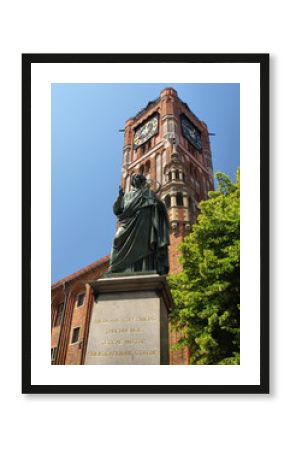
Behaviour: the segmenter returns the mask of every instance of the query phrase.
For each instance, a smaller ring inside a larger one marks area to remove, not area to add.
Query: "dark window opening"
[[[176,196],[176,200],[177,206],[183,206],[183,194],[180,192],[178,192]]]
[[[71,343],[74,344],[72,343],[77,343],[79,339],[80,329],[80,327],[76,328],[75,327],[73,331]]]
[[[54,362],[55,360],[56,355],[57,347],[53,347],[52,349],[51,347],[51,362]]]
[[[150,171],[150,161],[148,160],[145,165],[145,174],[148,174]]]
[[[167,195],[165,198],[165,206],[168,208],[172,207],[171,206],[171,199],[170,195]]]
[[[53,325],[57,326],[60,325],[63,311],[64,307],[64,303],[59,303],[61,304],[58,304],[56,317],[55,320],[55,324]]]
[[[191,197],[190,196],[188,202],[189,206],[189,210],[193,211],[194,209],[193,205],[193,201]]]
[[[79,295],[78,294],[77,303],[77,308],[82,306],[84,303],[85,298],[85,294],[83,293]]]

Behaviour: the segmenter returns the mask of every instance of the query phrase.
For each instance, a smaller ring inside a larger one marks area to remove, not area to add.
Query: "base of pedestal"
[[[122,276],[104,278],[90,283],[93,288],[95,299],[92,311],[85,363],[87,365],[164,365],[169,364],[168,319],[168,313],[172,306],[172,300],[165,277],[155,274],[150,275]]]

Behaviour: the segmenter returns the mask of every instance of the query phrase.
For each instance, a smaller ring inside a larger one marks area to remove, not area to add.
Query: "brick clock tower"
[[[184,102],[179,98],[174,88],[165,88],[157,99],[148,103],[137,115],[126,122],[125,129],[121,185],[126,192],[131,189],[130,181],[133,173],[143,173],[166,205],[170,223],[170,240],[169,253],[170,273],[177,273],[183,269],[178,260],[179,253],[178,247],[197,219],[199,202],[207,198],[208,191],[214,189],[212,162],[209,140],[209,135],[206,124],[198,119]],[[52,285],[52,364],[84,364],[88,339],[89,324],[93,299],[93,295],[87,281],[99,278],[108,268],[110,257],[106,256],[100,260],[65,278]],[[188,348],[170,351],[170,364],[189,364]],[[170,345],[177,343],[181,333],[170,330]]]
[[[176,273],[183,269],[178,260],[179,253],[178,247],[197,219],[199,201],[207,199],[207,192],[214,189],[212,162],[208,130],[206,124],[198,119],[185,103],[178,96],[177,92],[172,88],[166,88],[160,93],[160,97],[151,102],[134,117],[128,120],[125,125],[125,130],[122,171],[122,186],[125,191],[130,190],[130,179],[134,173],[142,173],[152,182],[154,190],[159,190],[159,195],[167,207],[170,225],[170,244],[169,251],[170,273]],[[171,364],[188,364],[189,355],[187,349],[171,352]],[[177,342],[180,334],[171,331],[171,345]]]
[[[133,173],[143,173],[152,183],[155,190],[159,189],[159,195],[167,207],[170,224],[170,240],[171,244],[169,248],[170,273],[176,273],[182,269],[178,261],[178,252],[177,247],[196,221],[198,210],[198,203],[207,198],[208,191],[214,189],[212,162],[207,126],[192,113],[186,103],[181,100],[173,88],[166,88],[161,93],[159,98],[151,102],[134,117],[126,122],[123,154],[122,175],[122,186],[126,191],[130,189],[130,180]]]

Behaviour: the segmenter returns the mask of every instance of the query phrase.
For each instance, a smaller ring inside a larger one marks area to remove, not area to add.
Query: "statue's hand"
[[[123,186],[119,186],[119,197],[125,196],[124,195],[124,191],[122,187]]]

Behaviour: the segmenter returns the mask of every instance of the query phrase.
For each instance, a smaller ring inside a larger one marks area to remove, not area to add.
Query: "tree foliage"
[[[216,173],[218,185],[217,190],[209,193],[209,199],[199,204],[200,212],[197,223],[193,227],[192,231],[184,240],[180,247],[182,253],[181,260],[183,267],[183,272],[169,277],[169,282],[175,305],[171,315],[171,321],[174,327],[183,330],[183,336],[178,345],[188,345],[191,352],[191,364],[239,364],[240,332],[240,194],[239,171],[237,171],[237,179],[235,184],[223,173]]]

